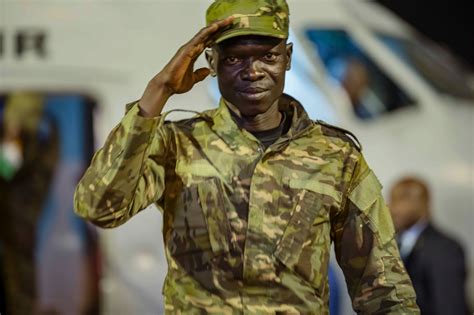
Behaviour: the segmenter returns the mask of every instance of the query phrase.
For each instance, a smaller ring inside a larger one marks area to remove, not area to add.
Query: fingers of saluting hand
[[[225,19],[217,21],[206,27],[202,29],[195,36],[191,41],[194,44],[198,44],[205,43],[212,39],[212,36],[232,23],[232,22],[234,18],[232,16]]]
[[[203,51],[207,47],[211,46],[214,40],[214,36],[220,31],[221,31],[226,27],[231,24],[234,19],[232,16],[225,19],[217,21],[206,27],[202,29],[190,40],[186,46],[190,47],[191,52],[190,56],[194,59],[198,57]]]

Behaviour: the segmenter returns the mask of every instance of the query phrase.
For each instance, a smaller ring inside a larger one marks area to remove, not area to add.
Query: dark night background
[[[450,1],[442,0],[436,0],[432,1],[424,0],[377,0],[377,2],[390,9],[399,16],[410,24],[421,33],[427,37],[446,47],[456,55],[467,65],[474,71],[474,0],[454,0]]]

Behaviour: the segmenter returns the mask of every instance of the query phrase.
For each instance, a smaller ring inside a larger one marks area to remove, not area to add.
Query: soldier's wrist
[[[173,93],[162,83],[153,79],[149,83],[142,97],[139,102],[140,114],[145,117],[155,117],[161,114],[161,112],[166,103]]]

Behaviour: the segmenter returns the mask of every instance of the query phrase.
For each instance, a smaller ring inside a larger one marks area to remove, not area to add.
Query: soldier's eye
[[[274,53],[267,53],[264,57],[265,60],[268,61],[275,61],[277,59],[277,55]]]
[[[225,60],[226,64],[233,65],[238,63],[239,61],[239,59],[237,57],[233,56],[228,56],[230,57],[226,57]]]

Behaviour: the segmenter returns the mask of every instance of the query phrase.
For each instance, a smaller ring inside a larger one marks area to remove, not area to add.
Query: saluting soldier
[[[121,224],[154,202],[164,215],[163,233],[168,270],[164,288],[166,314],[327,314],[329,295],[327,275],[331,243],[334,242],[338,261],[344,272],[354,309],[363,314],[418,314],[412,285],[400,259],[391,218],[381,194],[381,185],[365,161],[358,145],[347,132],[318,121],[311,121],[299,101],[283,93],[286,72],[291,66],[292,44],[287,42],[289,27],[289,9],[285,0],[216,0],[207,11],[207,26],[181,47],[168,64],[149,82],[141,99],[127,106],[127,113],[110,134],[103,148],[98,151],[77,189],[75,197],[76,213],[100,226],[110,228]],[[195,84],[205,79],[209,75],[216,76],[222,97],[218,108],[199,113],[193,118],[175,122],[167,121],[162,109],[171,96],[190,91]],[[194,62],[205,50],[209,68],[194,69]]]

